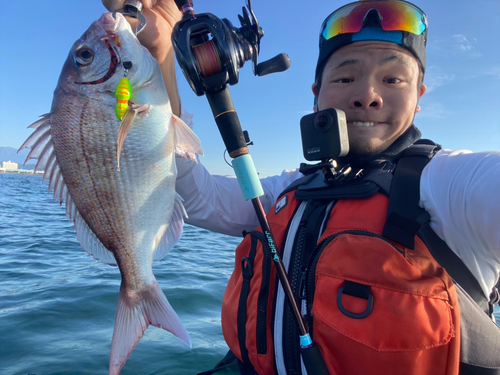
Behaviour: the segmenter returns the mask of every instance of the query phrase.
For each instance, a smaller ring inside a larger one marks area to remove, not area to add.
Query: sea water
[[[54,202],[46,184],[42,184],[42,176],[0,173],[0,375],[107,374],[109,357],[120,283],[120,274],[118,268],[99,263],[84,252],[77,241],[73,225],[65,215],[65,206]],[[192,339],[191,349],[169,332],[150,326],[127,361],[121,374],[167,374],[192,375],[212,368],[229,351],[222,336],[220,314],[223,293],[234,265],[234,250],[241,239],[222,235],[186,225],[182,238],[164,259],[153,264],[153,271],[165,294],[183,322]],[[220,374],[235,374],[237,371],[221,371]]]
[[[65,215],[64,206],[54,202],[41,176],[0,173],[0,375],[107,374],[110,348],[120,283],[120,275],[118,269],[97,262],[85,253],[77,241],[73,226]],[[153,265],[154,274],[168,299],[182,320],[192,339],[192,348],[188,347],[170,333],[151,326],[147,329],[120,374],[193,375],[212,368],[228,351],[222,335],[220,316],[222,296],[234,265],[234,250],[240,239],[211,232],[185,224],[183,236],[166,257]],[[236,370],[225,370],[216,374],[237,374]]]

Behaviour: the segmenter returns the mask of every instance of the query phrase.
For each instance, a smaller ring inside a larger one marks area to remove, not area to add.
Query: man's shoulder
[[[422,172],[420,186],[421,196],[424,200],[435,199],[453,201],[470,198],[472,194],[475,198],[488,199],[484,196],[486,191],[494,191],[500,184],[500,151],[477,152],[473,152],[469,150],[456,150],[442,149],[431,159]]]
[[[441,175],[440,174],[459,171],[463,175],[469,175],[478,171],[478,169],[487,169],[495,165],[500,165],[500,151],[491,151],[475,152],[468,150],[459,150],[441,149],[433,157],[424,171],[426,173]]]

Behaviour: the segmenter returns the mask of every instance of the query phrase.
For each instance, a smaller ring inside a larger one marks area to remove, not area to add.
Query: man
[[[348,156],[338,160],[340,164],[350,164],[356,172],[362,170],[367,174],[381,165],[397,165],[403,152],[421,137],[413,122],[415,113],[419,111],[418,100],[427,91],[423,79],[425,68],[425,47],[427,36],[427,23],[425,15],[419,8],[409,3],[396,1],[367,1],[348,4],[329,15],[322,26],[319,55],[313,92],[317,100],[316,111],[332,108],[344,110],[347,118],[350,152]],[[430,227],[460,259],[477,282],[484,298],[488,298],[497,281],[500,267],[500,152],[472,153],[465,151],[438,150],[422,172],[419,188],[420,196],[419,206],[430,214]],[[466,358],[466,315],[459,318],[457,296],[453,286],[446,286],[442,291],[448,299],[450,320],[442,316],[442,308],[434,309],[440,318],[433,322],[430,305],[441,298],[430,292],[431,300],[415,301],[415,310],[404,312],[403,326],[398,325],[399,319],[393,319],[395,330],[404,327],[402,336],[395,339],[392,335],[384,341],[378,337],[365,337],[333,322],[317,320],[322,313],[316,305],[313,328],[328,366],[330,373],[433,373],[464,373],[471,366],[498,368],[497,364],[475,354]],[[210,175],[201,165],[179,160],[178,192],[184,198],[190,224],[230,235],[240,235],[243,230],[252,230],[258,223],[251,204],[244,201],[235,179]],[[286,329],[295,330],[288,323],[287,307],[279,308],[279,289],[269,286],[270,303],[274,306],[264,329],[274,338],[265,337],[266,351],[252,353],[252,338],[241,340],[241,331],[229,328],[239,312],[231,310],[230,294],[236,286],[241,287],[239,250],[235,270],[223,305],[223,326],[225,337],[233,351],[249,370],[264,374],[272,373],[287,374],[304,372],[303,365],[292,354],[296,349],[286,346]],[[190,117],[181,107],[175,81],[174,58],[169,36],[180,14],[173,0],[143,1],[148,26],[138,37],[160,62],[174,112],[186,120]],[[287,186],[303,175],[297,170],[261,180],[266,194],[261,198],[266,211],[270,209]],[[340,336],[343,344],[332,355],[329,351],[336,343],[327,343],[328,329]],[[430,322],[428,336],[411,319],[412,314]],[[377,304],[390,287],[378,292],[374,281],[369,292]],[[124,0],[102,0],[109,10],[122,8]],[[437,266],[424,248],[421,255],[434,265],[418,271],[423,274]],[[277,242],[296,243],[296,232],[292,231]],[[335,212],[343,203],[328,209],[324,217],[331,215],[330,220],[335,221]],[[410,263],[420,261],[410,259],[415,253],[405,248],[402,252]],[[489,337],[480,350],[488,357]],[[458,297],[461,315],[466,309],[462,297]],[[338,353],[350,344],[354,342],[350,353]],[[495,326],[484,322],[486,331],[496,331]],[[426,293],[409,292],[403,299]],[[441,283],[445,284],[452,279],[445,275]],[[256,330],[245,328],[251,336]],[[417,315],[417,309],[423,309],[423,315]],[[391,20],[409,21],[392,24]],[[363,358],[370,358],[369,363],[363,364]]]

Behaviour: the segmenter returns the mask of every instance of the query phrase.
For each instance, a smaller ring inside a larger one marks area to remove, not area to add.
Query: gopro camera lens
[[[325,131],[329,129],[332,123],[332,118],[330,114],[328,113],[322,113],[318,115],[317,115],[315,119],[315,124],[317,129],[321,131]]]

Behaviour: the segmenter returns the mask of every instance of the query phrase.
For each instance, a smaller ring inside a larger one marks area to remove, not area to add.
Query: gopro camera
[[[331,108],[314,113],[301,117],[300,125],[304,158],[309,161],[326,160],[347,155],[349,150],[346,115],[344,111]]]

